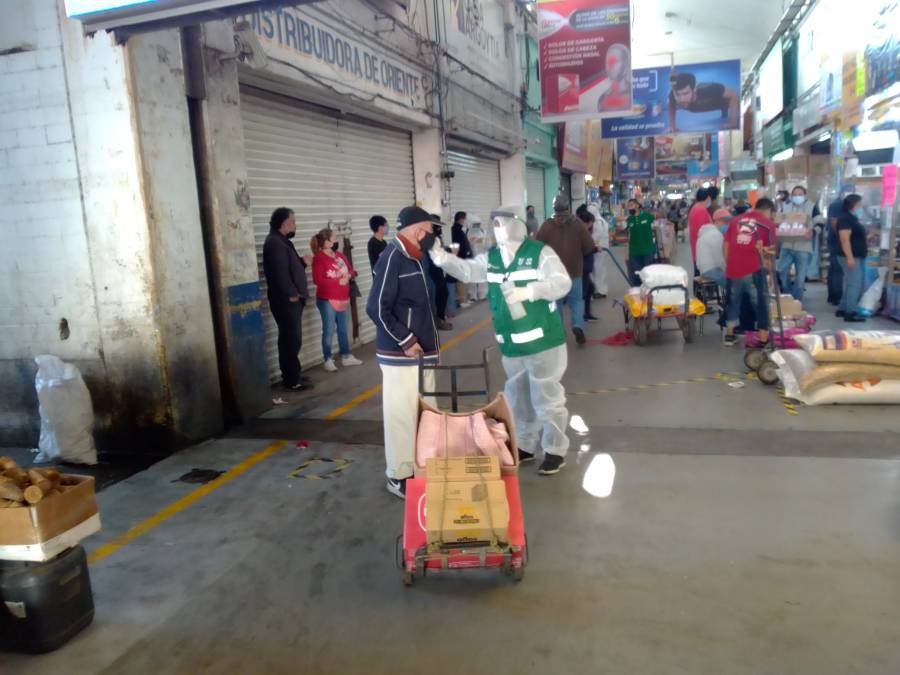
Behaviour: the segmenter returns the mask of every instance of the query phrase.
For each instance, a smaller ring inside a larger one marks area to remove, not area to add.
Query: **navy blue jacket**
[[[440,345],[423,265],[408,253],[398,238],[390,242],[379,258],[374,271],[374,278],[367,304],[366,311],[376,327],[376,352],[379,363],[386,365],[403,366],[415,366],[419,359],[407,357],[403,349],[408,349],[417,341],[424,351],[427,362],[434,363],[438,360]]]

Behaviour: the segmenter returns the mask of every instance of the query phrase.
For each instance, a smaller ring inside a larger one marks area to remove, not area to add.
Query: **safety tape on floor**
[[[795,416],[799,414],[797,408],[797,401],[786,396],[785,390],[782,384],[778,383],[776,387],[779,397],[786,412],[790,415]]]

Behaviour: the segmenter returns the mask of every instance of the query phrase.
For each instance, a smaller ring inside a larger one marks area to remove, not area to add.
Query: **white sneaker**
[[[342,357],[341,364],[343,366],[355,366],[362,365],[363,362],[355,357],[352,354],[347,356]]]
[[[324,370],[328,372],[337,372],[338,368],[333,359],[329,359],[324,362]]]
[[[472,302],[464,302],[459,304],[460,309],[467,309],[472,306]]]

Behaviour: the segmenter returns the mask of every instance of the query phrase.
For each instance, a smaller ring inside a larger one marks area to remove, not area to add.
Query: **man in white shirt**
[[[698,235],[696,248],[697,256],[696,264],[701,275],[715,281],[720,288],[724,291],[726,285],[725,268],[725,261],[723,251],[724,237],[722,231],[723,226],[727,228],[727,220],[732,216],[726,209],[718,209],[714,215],[715,223],[707,224],[701,227]]]
[[[599,208],[594,204],[590,204],[587,208],[594,215],[595,220],[592,237],[598,249],[594,254],[594,266],[591,275],[594,288],[594,299],[606,298],[608,293],[607,268],[606,270],[607,261],[603,258],[608,255],[603,249],[608,249],[610,245],[609,224],[600,214]]]

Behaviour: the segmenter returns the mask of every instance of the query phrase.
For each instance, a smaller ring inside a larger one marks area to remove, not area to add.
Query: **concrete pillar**
[[[509,157],[500,160],[500,182],[501,204],[505,206],[516,205],[525,208],[526,192],[526,182],[525,178],[526,164],[524,150]]]
[[[443,170],[444,163],[441,153],[441,143],[440,132],[437,128],[429,127],[412,133],[413,164],[416,201],[423,208],[430,213],[438,213],[444,216],[443,191],[441,174]],[[390,217],[396,217],[395,213]]]

